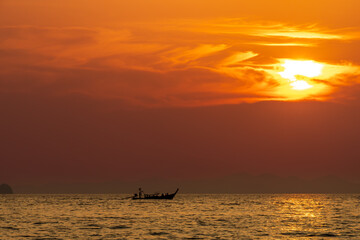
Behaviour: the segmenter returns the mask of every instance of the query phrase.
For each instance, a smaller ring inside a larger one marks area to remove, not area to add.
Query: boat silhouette
[[[159,193],[147,194],[143,193],[143,192],[140,187],[139,189],[139,193],[135,193],[133,197],[130,198],[133,200],[150,199],[166,199],[170,200],[173,199],[179,190],[179,188],[173,193],[172,194],[166,193]]]

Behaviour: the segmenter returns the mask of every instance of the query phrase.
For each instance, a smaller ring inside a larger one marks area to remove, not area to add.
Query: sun
[[[307,82],[303,80],[297,80],[289,84],[292,86],[292,89],[297,90],[303,90],[308,89],[314,87]]]
[[[314,87],[306,81],[321,75],[324,65],[311,60],[292,60],[286,59],[288,60],[284,60],[283,64],[281,65],[284,70],[278,73],[281,77],[290,81],[290,84],[294,90],[304,90]]]

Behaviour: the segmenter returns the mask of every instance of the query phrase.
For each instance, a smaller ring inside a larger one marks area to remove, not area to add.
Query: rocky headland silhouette
[[[0,187],[0,194],[13,194],[13,191],[11,187],[7,184],[1,184]]]

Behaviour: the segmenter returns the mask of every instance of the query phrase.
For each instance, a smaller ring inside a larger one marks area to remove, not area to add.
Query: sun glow
[[[289,84],[292,86],[292,89],[297,90],[303,90],[308,89],[314,87],[305,81],[303,80],[298,80],[296,81],[295,81]]]
[[[289,80],[291,82],[290,84],[293,88],[295,90],[303,90],[308,89],[314,87],[306,81],[306,78],[312,78],[320,76],[322,73],[323,68],[323,64],[315,62],[311,60],[304,61],[296,60],[285,60],[283,64],[281,66],[285,69],[281,72],[279,72],[279,75],[284,78]]]

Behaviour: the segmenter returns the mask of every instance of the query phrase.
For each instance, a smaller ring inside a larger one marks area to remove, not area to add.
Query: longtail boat
[[[178,188],[174,193],[171,194],[165,193],[144,194],[140,187],[139,192],[140,193],[135,193],[133,197],[130,198],[133,200],[150,199],[166,199],[170,200],[173,199],[179,190]]]

